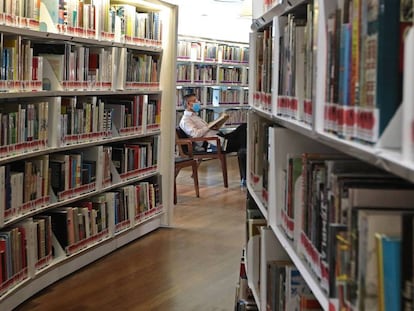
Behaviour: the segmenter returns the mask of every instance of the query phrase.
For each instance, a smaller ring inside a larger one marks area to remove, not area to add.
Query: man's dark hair
[[[184,94],[184,99],[187,101],[190,97],[195,96],[196,96],[196,94],[192,92],[193,93],[189,93],[185,95]]]

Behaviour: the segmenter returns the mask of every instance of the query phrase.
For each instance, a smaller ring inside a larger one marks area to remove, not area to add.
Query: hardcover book
[[[218,118],[208,123],[208,127],[211,129],[218,129],[222,127],[228,119],[229,117],[230,116],[226,113],[222,113]]]
[[[362,2],[362,18],[362,29],[366,29],[366,34],[362,33],[363,41],[362,64],[361,68],[363,72],[361,79],[363,79],[360,108],[365,108],[360,110],[358,119],[358,138],[372,143],[376,142],[401,103],[401,81],[399,78],[399,50],[400,14],[400,1],[390,0],[371,0]]]
[[[401,310],[401,237],[394,237],[382,234],[376,234],[377,244],[378,272],[378,300],[379,310]]]

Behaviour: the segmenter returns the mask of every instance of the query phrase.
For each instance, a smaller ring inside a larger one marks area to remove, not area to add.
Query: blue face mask
[[[201,107],[200,103],[199,102],[195,102],[192,107],[192,110],[197,113],[198,112],[200,111]]]

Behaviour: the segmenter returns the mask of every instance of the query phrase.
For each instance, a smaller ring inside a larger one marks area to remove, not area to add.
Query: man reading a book
[[[198,116],[198,112],[200,111],[200,104],[197,97],[193,92],[184,96],[186,108],[179,124],[180,128],[190,137],[219,137],[221,142],[222,149],[227,153],[234,152],[240,153],[242,150],[245,153],[247,141],[247,127],[245,123],[240,125],[232,131],[227,133],[220,132],[219,129],[225,122],[228,118],[228,115],[221,116],[219,119],[208,123]],[[242,182],[245,182],[245,162],[244,160],[240,167]],[[205,150],[206,146],[202,143],[194,147],[197,150]],[[217,147],[213,145],[208,147],[213,150]]]

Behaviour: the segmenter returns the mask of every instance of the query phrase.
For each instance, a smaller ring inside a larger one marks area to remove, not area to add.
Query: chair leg
[[[199,198],[199,189],[198,172],[198,166],[196,161],[194,161],[192,167],[192,171],[193,175],[194,185],[197,198],[198,196]]]
[[[226,188],[228,188],[228,180],[227,167],[226,156],[224,153],[220,158],[222,168],[223,180],[225,189]]]
[[[175,180],[176,176],[174,179],[174,206],[177,202],[177,191],[176,178]]]

